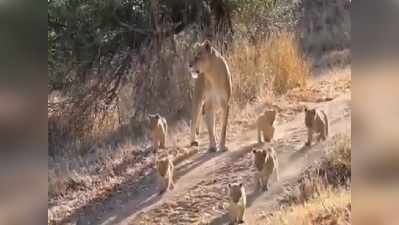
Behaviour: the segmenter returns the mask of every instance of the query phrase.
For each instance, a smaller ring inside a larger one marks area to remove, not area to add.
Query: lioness
[[[258,118],[257,122],[258,142],[258,143],[262,143],[262,136],[265,142],[270,142],[273,137],[275,129],[273,126],[276,116],[276,111],[274,110],[267,110]]]
[[[276,174],[277,182],[279,179],[279,171],[278,169],[279,165],[276,152],[275,151],[272,147],[270,147],[266,150],[263,149],[259,150],[253,150],[253,151],[255,158],[254,163],[257,171],[256,175],[257,189],[260,190],[267,191],[269,188],[269,179],[274,171]]]
[[[246,196],[245,189],[242,183],[234,184],[228,184],[229,190],[230,200],[228,208],[229,216],[231,223],[230,222],[231,225],[244,223],[243,216],[244,218],[244,214],[246,207]]]
[[[149,113],[148,118],[150,122],[150,129],[151,137],[153,144],[154,151],[157,151],[159,147],[160,148],[165,148],[166,141],[167,135],[167,128],[168,128],[166,119],[158,114],[150,114]]]
[[[156,167],[158,172],[160,184],[159,194],[163,193],[167,190],[173,189],[174,187],[174,181],[173,183],[174,177],[174,166],[172,161],[170,157],[168,156],[163,158],[158,158],[156,161]]]
[[[231,75],[225,59],[216,49],[211,46],[210,42],[207,40],[198,45],[196,53],[194,55],[194,59],[190,62],[189,67],[190,72],[193,78],[196,79],[193,99],[192,110],[191,137],[191,146],[198,146],[199,144],[196,138],[196,128],[197,128],[201,110],[204,102],[206,106],[205,108],[206,122],[209,135],[209,151],[217,151],[215,133],[215,110],[218,105],[223,109],[223,122],[219,147],[219,149],[223,151],[227,150],[225,143],[229,112],[229,104],[232,91],[232,86]]]
[[[308,138],[306,143],[305,144],[306,146],[310,146],[312,141],[313,133],[319,133],[318,140],[319,142],[321,139],[325,141],[328,135],[328,119],[326,114],[323,110],[309,109],[305,106],[305,124],[307,128],[308,132]]]

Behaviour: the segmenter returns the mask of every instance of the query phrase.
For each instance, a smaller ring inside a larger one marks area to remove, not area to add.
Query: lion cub
[[[257,123],[258,139],[258,143],[262,143],[262,136],[265,142],[270,142],[273,137],[275,128],[273,126],[276,116],[276,111],[274,110],[267,110],[258,118]]]
[[[268,183],[271,176],[273,172],[275,172],[277,181],[279,181],[279,165],[276,152],[275,151],[272,147],[270,147],[266,150],[263,149],[259,150],[253,150],[253,151],[255,158],[255,163],[254,163],[257,171],[256,175],[257,189],[260,190],[266,191],[270,188]]]
[[[168,155],[167,157],[159,158],[156,161],[156,166],[158,173],[160,182],[160,186],[159,193],[160,194],[164,193],[166,190],[170,190],[174,188],[174,173],[175,171],[174,166],[172,160]]]
[[[309,109],[305,106],[305,124],[307,128],[308,132],[308,138],[306,144],[305,142],[306,147],[311,145],[313,133],[319,133],[318,140],[319,142],[321,139],[325,141],[328,135],[328,121],[326,113],[323,110]]]
[[[237,183],[233,184],[228,184],[229,189],[230,201],[228,210],[231,223],[229,224],[240,224],[244,222],[243,218],[246,207],[246,196],[245,189],[242,183]]]
[[[156,151],[160,148],[165,148],[165,146],[167,135],[167,128],[168,128],[166,119],[158,114],[149,114],[148,118],[150,122],[150,129],[151,137],[153,144],[154,151]]]

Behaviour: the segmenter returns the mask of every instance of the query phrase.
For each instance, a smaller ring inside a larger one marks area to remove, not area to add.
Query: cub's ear
[[[211,44],[209,40],[205,40],[203,44],[203,45],[208,52],[212,51],[211,50]]]
[[[253,152],[254,154],[258,151],[254,149],[252,152]]]

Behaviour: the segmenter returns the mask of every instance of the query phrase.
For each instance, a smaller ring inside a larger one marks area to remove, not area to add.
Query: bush
[[[273,40],[272,40],[270,44],[269,51],[267,51],[267,58],[270,62],[269,64],[270,72],[274,75],[273,88],[274,92],[278,94],[283,94],[289,89],[304,86],[307,78],[310,76],[311,71],[311,67],[300,49],[298,42],[294,35],[290,33],[282,33]]]
[[[237,40],[238,44],[234,48],[227,57],[231,70],[233,78],[233,95],[237,103],[245,103],[253,100],[266,94],[283,94],[288,90],[296,87],[300,87],[304,86],[311,72],[311,68],[310,64],[301,51],[297,40],[293,34],[284,32],[268,39],[252,40]]]

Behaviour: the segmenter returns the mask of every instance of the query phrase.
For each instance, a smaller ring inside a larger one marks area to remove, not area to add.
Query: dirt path
[[[80,216],[76,223],[80,225],[87,224],[99,224],[103,225],[116,224],[125,225],[154,224],[213,224],[218,225],[227,223],[226,211],[224,205],[227,201],[226,195],[227,191],[227,183],[235,181],[242,181],[247,189],[248,201],[248,208],[246,214],[246,224],[256,224],[256,219],[263,215],[276,204],[276,199],[283,190],[284,185],[291,182],[309,165],[321,157],[326,146],[335,134],[344,133],[350,135],[351,130],[350,93],[343,92],[331,101],[310,104],[326,110],[329,117],[330,131],[328,141],[316,144],[309,148],[302,148],[306,137],[306,131],[303,124],[303,113],[297,113],[287,122],[277,123],[275,140],[272,144],[278,153],[280,164],[280,182],[272,184],[272,188],[267,193],[259,193],[254,191],[254,170],[251,149],[261,146],[256,144],[256,130],[252,128],[236,129],[238,125],[233,123],[227,143],[230,151],[222,153],[206,153],[207,134],[201,134],[202,142],[198,153],[180,163],[176,167],[178,179],[174,190],[161,196],[158,195],[157,182],[154,170],[149,171],[139,183],[122,194],[117,195],[92,212]]]

